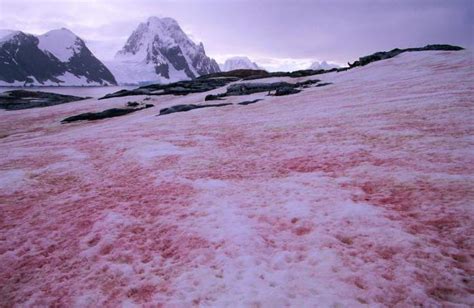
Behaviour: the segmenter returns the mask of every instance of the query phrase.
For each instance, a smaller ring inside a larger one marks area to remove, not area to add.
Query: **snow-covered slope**
[[[0,44],[1,46],[2,42],[8,41],[12,36],[19,33],[19,31],[12,30],[6,29],[0,29]]]
[[[219,67],[215,61],[206,56],[203,44],[196,44],[190,39],[186,35],[175,20],[171,18],[166,18],[150,17],[145,23],[141,23],[129,38],[124,46],[117,54],[114,61],[107,63],[109,67],[117,78],[119,83],[140,83],[155,82],[166,83],[179,80],[192,79],[201,75],[212,73],[219,72]]]
[[[38,47],[45,52],[48,52],[57,58],[62,62],[67,62],[76,54],[78,54],[83,46],[82,41],[73,33],[67,29],[56,29],[48,32],[42,35],[38,36],[39,42]]]
[[[315,70],[319,70],[323,69],[324,70],[328,70],[333,68],[337,68],[340,66],[336,64],[331,64],[326,61],[318,62],[320,61],[314,61],[309,68],[310,69]]]
[[[0,31],[0,86],[28,86],[32,85],[43,86],[59,85],[66,86],[87,86],[116,84],[114,77],[110,72],[89,50],[83,40],[67,29],[63,28],[51,31],[38,37],[18,31]]]
[[[232,57],[226,60],[225,63],[220,66],[221,70],[224,71],[230,71],[238,69],[248,69],[259,70],[261,69],[256,63],[251,61],[248,57],[242,56],[235,56],[237,57]]]
[[[473,119],[474,75],[473,55],[470,51],[446,52],[413,52],[346,71],[314,76],[332,85],[304,89],[300,94],[272,98],[266,93],[226,98],[225,102],[234,103],[261,97],[261,102],[246,106],[237,105],[203,109],[157,117],[159,109],[178,104],[201,104],[206,94],[154,97],[149,101],[157,107],[109,120],[62,125],[59,121],[70,115],[121,106],[132,98],[126,97],[100,101],[92,100],[34,110],[0,112],[0,295],[0,306],[90,306],[319,307],[471,307],[474,301],[470,286],[472,280],[474,213],[474,168]],[[292,82],[315,78],[285,79]],[[135,102],[145,97],[133,96]]]

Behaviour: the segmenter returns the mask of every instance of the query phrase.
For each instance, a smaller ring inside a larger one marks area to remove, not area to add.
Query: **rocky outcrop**
[[[248,105],[256,103],[262,100],[263,99],[254,99],[256,100],[246,101],[240,102],[237,104],[242,105]]]
[[[259,83],[255,82],[237,83],[233,84],[227,87],[227,91],[224,93],[216,95],[222,97],[228,96],[245,95],[262,92],[268,92],[268,94],[272,94],[277,96],[294,94],[300,92],[299,88],[305,88],[318,83],[321,80],[307,80],[307,81],[295,83],[280,82],[268,83]]]
[[[197,93],[210,91],[220,87],[222,87],[232,82],[238,81],[240,79],[233,77],[228,77],[226,78],[196,79],[194,80],[183,81],[167,84],[158,84],[141,87],[133,90],[121,90],[117,92],[106,95],[99,99],[105,99],[117,97],[136,95],[186,95],[192,93]]]
[[[392,58],[400,54],[405,52],[426,51],[454,51],[463,50],[462,47],[443,44],[436,44],[434,45],[428,45],[424,47],[419,48],[415,48],[399,49],[397,48],[390,51],[382,52],[377,52],[373,54],[363,57],[353,63],[348,63],[350,68],[359,66],[363,66],[373,62],[382,60]]]
[[[184,112],[196,109],[214,107],[221,107],[231,105],[233,105],[229,103],[225,103],[221,104],[215,104],[199,105],[191,104],[177,105],[170,107],[161,109],[159,115],[165,115],[178,112]]]
[[[284,87],[277,88],[274,95],[277,96],[281,96],[295,94],[300,92],[302,91],[293,87],[284,86]]]
[[[99,112],[92,112],[84,113],[66,118],[61,123],[68,123],[78,121],[86,121],[84,120],[90,121],[99,120],[121,116],[128,114],[148,108],[155,107],[151,104],[142,105],[144,104],[139,104],[139,106],[129,102],[127,106],[132,106],[135,108],[113,108],[109,109]]]
[[[72,96],[53,93],[36,91],[16,90],[11,91],[7,91],[0,94],[0,109],[11,110],[17,110],[41,107],[45,107],[57,105],[87,99],[83,97]]]

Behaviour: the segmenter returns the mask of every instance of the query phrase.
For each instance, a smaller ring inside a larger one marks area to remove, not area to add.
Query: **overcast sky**
[[[170,17],[176,19],[183,29],[195,41],[202,41],[208,55],[221,62],[230,55],[246,55],[264,67],[272,69],[287,69],[306,68],[314,60],[328,60],[342,64],[372,52],[400,47],[421,46],[432,43],[444,43],[460,45],[472,49],[474,45],[474,0],[406,0],[402,1],[368,0],[178,0],[170,1],[150,0],[0,0],[0,29],[14,29],[36,34],[40,34],[55,28],[66,27],[84,39],[99,59],[110,60],[121,47],[137,25],[151,16]]]

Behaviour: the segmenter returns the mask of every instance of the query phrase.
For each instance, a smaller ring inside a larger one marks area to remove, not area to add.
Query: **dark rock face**
[[[150,85],[131,90],[121,90],[117,92],[106,95],[99,99],[105,99],[117,97],[136,95],[186,95],[192,93],[197,93],[210,91],[220,87],[222,87],[230,83],[238,80],[239,78],[229,77],[228,78],[200,79],[191,80],[161,85],[161,84]]]
[[[190,68],[188,62],[187,63],[185,56],[184,58],[183,52],[179,46],[174,46],[170,48],[159,48],[159,52],[166,58],[170,61],[170,64],[174,66],[177,70],[184,70],[184,71],[188,77],[193,79],[196,77],[195,75]],[[169,74],[165,75],[167,76],[163,75],[164,77],[169,78]]]
[[[311,79],[313,80],[309,80],[302,82],[297,83],[298,88],[299,87],[306,88],[311,86],[315,84],[317,84],[322,80],[316,79]]]
[[[0,108],[8,110],[17,110],[33,108],[40,107],[46,107],[61,104],[82,100],[87,98],[67,95],[63,95],[54,93],[44,92],[29,91],[23,90],[14,90],[12,91],[8,91],[0,94]]]
[[[316,87],[321,87],[333,84],[331,83],[319,83],[321,84],[317,84]]]
[[[198,79],[208,79],[226,77],[235,77],[239,79],[244,79],[253,77],[262,78],[266,78],[272,74],[264,70],[239,69],[238,70],[234,70],[225,72],[218,72],[200,76]]]
[[[155,105],[149,104],[146,105],[138,108],[113,108],[105,110],[101,112],[92,113],[92,112],[88,113],[84,113],[74,116],[69,117],[62,120],[62,123],[68,123],[78,121],[82,121],[86,120],[91,121],[121,116],[135,112],[141,110],[152,107]]]
[[[237,104],[242,105],[248,105],[256,103],[262,100],[263,99],[254,99],[256,100],[246,101],[240,102]]]
[[[307,81],[295,83],[280,82],[268,83],[238,83],[230,85],[227,89],[226,93],[221,94],[217,95],[221,97],[228,96],[245,95],[262,92],[268,92],[270,95],[272,91],[275,91],[274,95],[278,96],[294,94],[300,92],[299,88],[305,88],[318,83],[321,80],[307,80]]]
[[[43,82],[49,79],[53,81],[59,81],[53,76],[59,76],[66,70],[65,65],[58,60],[52,59],[38,48],[39,39],[34,36],[20,32],[9,40],[0,45],[0,80],[10,83],[17,81],[26,83],[34,81],[29,76],[35,77],[39,82]]]
[[[373,62],[382,60],[392,58],[400,54],[405,52],[426,51],[454,51],[463,50],[463,48],[458,46],[446,45],[441,45],[428,45],[424,47],[419,48],[415,48],[399,49],[397,48],[390,51],[383,52],[379,52],[363,57],[359,58],[359,60],[351,64],[349,62],[349,67],[363,66]]]
[[[253,80],[274,77],[288,77],[292,78],[305,77],[324,73],[331,72],[339,70],[335,68],[330,70],[302,70],[291,72],[268,72],[264,70],[260,70],[242,69],[224,72],[215,73],[202,76],[198,77],[199,79],[203,79],[223,77],[236,77],[240,79],[247,80]]]
[[[72,56],[68,62],[62,62],[53,55],[38,48],[39,39],[32,35],[18,32],[8,40],[0,44],[0,80],[10,83],[17,82],[21,82],[25,85],[32,84],[40,85],[48,81],[60,84],[65,82],[57,78],[59,78],[67,72],[79,77],[85,77],[88,83],[92,83],[105,84],[106,81],[110,84],[116,84],[114,77],[110,72],[90,51],[82,40],[77,37],[77,43],[81,50]],[[36,79],[36,83],[32,78]]]
[[[226,96],[245,95],[262,92],[268,92],[277,90],[279,88],[290,87],[292,88],[296,86],[290,83],[282,82],[275,82],[273,83],[239,83],[230,85],[227,89]]]
[[[285,87],[287,86],[283,87],[277,88],[274,95],[277,96],[281,96],[286,95],[295,94],[300,92],[301,91],[292,87]]]
[[[104,85],[104,81],[105,81],[111,84],[116,85],[117,83],[113,75],[103,63],[94,56],[81,39],[79,39],[79,44],[81,45],[80,52],[75,54],[66,64],[66,69],[67,71],[79,76],[83,76],[87,78],[88,82],[96,82]]]
[[[205,97],[205,101],[220,100],[222,100],[222,97],[223,96],[210,94]]]
[[[205,108],[214,107],[221,107],[229,105],[233,105],[229,103],[225,103],[223,104],[218,104],[198,105],[192,104],[180,105],[176,105],[168,108],[164,108],[160,110],[160,115],[165,115],[178,112],[184,112],[189,111],[195,109]]]
[[[135,107],[139,106],[139,103],[137,102],[128,102],[127,105],[129,107]]]

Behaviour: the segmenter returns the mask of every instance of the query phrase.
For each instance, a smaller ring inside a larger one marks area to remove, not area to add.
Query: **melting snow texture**
[[[299,94],[283,97],[266,97],[258,104],[207,109],[156,117],[158,109],[178,104],[200,103],[207,93],[178,97],[155,97],[150,101],[157,106],[121,118],[65,125],[58,124],[65,116],[122,105],[130,98],[120,98],[103,101],[91,100],[39,109],[0,112],[0,306],[138,306],[148,304],[178,306],[326,307],[331,306],[473,306],[473,275],[474,125],[473,120],[474,70],[470,51],[409,53],[345,72],[318,76],[332,86],[306,89]],[[226,100],[236,103],[253,97],[232,97]]]

